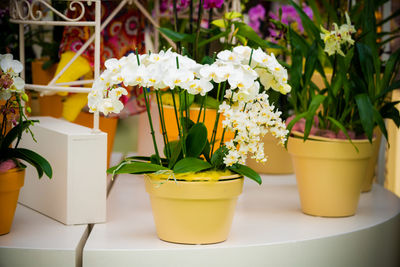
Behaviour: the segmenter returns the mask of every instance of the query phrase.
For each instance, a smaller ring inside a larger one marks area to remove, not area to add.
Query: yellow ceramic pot
[[[269,133],[264,136],[263,140],[264,144],[264,152],[268,159],[266,163],[258,163],[255,159],[247,158],[246,165],[254,170],[259,173],[270,174],[288,174],[293,173],[293,166],[291,156],[285,148],[278,144],[278,140]]]
[[[380,130],[376,129],[374,132],[376,137],[376,141],[373,144],[373,153],[369,161],[369,162],[365,179],[362,186],[362,192],[367,192],[371,191],[374,179],[375,179],[376,175],[376,167],[379,155],[379,149],[381,142],[382,134]]]
[[[145,178],[146,191],[149,193],[158,237],[162,240],[175,243],[194,244],[206,244],[222,242],[226,240],[229,233],[232,222],[237,199],[242,190],[243,184],[243,178],[236,175],[232,178],[218,181],[211,181],[206,179],[189,181],[179,180],[175,182],[174,180],[160,180],[153,174],[147,174]]]
[[[9,233],[10,231],[16,208],[19,195],[20,188],[24,185],[25,169],[14,168],[5,172],[0,173],[0,236]]]
[[[300,138],[290,137],[288,141],[288,151],[292,156],[300,197],[302,211],[307,214],[316,216],[337,217],[350,216],[355,214],[358,204],[362,184],[365,179],[366,173],[370,158],[372,154],[373,147],[368,140],[353,140],[359,151],[358,153],[349,141],[333,139],[331,141],[309,140],[305,142]]]

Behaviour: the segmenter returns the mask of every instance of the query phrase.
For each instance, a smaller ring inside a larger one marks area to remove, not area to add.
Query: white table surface
[[[79,225],[67,226],[22,205],[18,204],[10,233],[0,236],[0,267],[11,267],[67,267],[80,266],[83,246],[86,240],[88,233],[88,225]]]
[[[239,198],[230,235],[226,242],[210,245],[182,245],[164,242],[157,238],[151,211],[149,198],[145,190],[142,176],[120,175],[116,180],[108,198],[108,216],[106,224],[96,224],[89,237],[83,251],[83,266],[238,266],[400,266],[400,199],[380,186],[375,184],[371,193],[362,193],[358,210],[355,216],[344,218],[324,218],[309,216],[301,213],[299,200],[294,175],[280,176],[263,176],[263,185],[260,186],[246,178],[243,194]]]

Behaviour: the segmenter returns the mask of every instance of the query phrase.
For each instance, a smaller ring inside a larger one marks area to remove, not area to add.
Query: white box
[[[49,161],[53,170],[53,178],[49,179],[44,175],[39,181],[36,169],[29,165],[26,172],[25,183],[20,193],[19,202],[67,225],[106,222],[106,193],[107,187],[106,183],[107,145],[107,134],[102,132],[94,133],[92,129],[50,117],[31,117],[40,121],[31,128],[37,141],[37,143],[25,132],[19,146],[30,149],[38,153]]]

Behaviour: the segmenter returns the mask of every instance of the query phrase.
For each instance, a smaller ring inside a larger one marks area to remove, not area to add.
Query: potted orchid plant
[[[34,151],[18,147],[23,131],[31,132],[33,139],[33,134],[29,128],[32,124],[37,122],[28,118],[24,112],[24,103],[28,102],[28,97],[24,92],[24,88],[25,82],[19,75],[23,68],[22,64],[18,61],[13,59],[11,54],[0,55],[0,114],[1,118],[0,135],[0,235],[8,233],[10,230],[18,198],[20,188],[23,186],[26,165],[19,160],[27,162],[36,168],[39,178],[43,176],[44,172],[50,179],[52,176],[52,170],[48,161]],[[29,106],[27,109],[29,113]]]
[[[111,112],[117,113],[124,107],[118,98],[127,93],[123,86],[142,86],[143,90],[155,153],[149,157],[135,156],[126,158],[119,164],[107,170],[114,175],[122,173],[145,174],[146,188],[150,195],[158,236],[163,240],[181,243],[212,243],[224,241],[228,234],[237,197],[242,190],[243,175],[261,184],[261,178],[257,173],[245,165],[247,155],[261,162],[266,160],[261,138],[270,131],[282,144],[286,141],[287,130],[278,110],[269,103],[265,90],[271,88],[278,90],[290,90],[287,80],[287,70],[280,65],[273,55],[268,55],[260,49],[255,50],[245,46],[237,46],[232,49],[219,52],[212,64],[200,64],[186,56],[181,55],[170,50],[140,55],[131,54],[120,59],[111,59],[105,62],[106,69],[94,83],[88,98],[88,103],[91,111],[107,114]],[[180,100],[179,107],[174,99],[174,117],[179,136],[178,140],[169,140],[163,112],[161,94],[164,90],[178,96]],[[217,90],[218,111],[214,126],[210,136],[204,123],[207,107],[205,103],[207,97],[213,90]],[[149,94],[154,94],[157,104],[159,119],[162,130],[164,145],[163,152],[157,147],[153,128],[155,121],[150,112]],[[189,104],[195,96],[201,97],[201,104],[199,114],[193,118],[189,111]],[[224,129],[219,140],[216,136],[216,129],[221,116]],[[229,140],[225,134],[229,130],[235,134]],[[179,207],[172,207],[177,202]]]
[[[294,108],[295,114],[288,125],[292,135],[289,139],[288,148],[294,159],[295,170],[298,181],[303,211],[308,214],[324,216],[349,216],[355,213],[361,188],[366,176],[366,172],[372,153],[373,147],[370,143],[375,143],[374,129],[378,128],[386,138],[387,134],[384,119],[392,119],[398,127],[400,123],[399,111],[394,107],[397,103],[390,100],[391,91],[400,87],[400,83],[395,77],[400,64],[400,50],[395,51],[384,61],[381,56],[382,47],[385,43],[379,40],[378,36],[383,37],[387,34],[390,40],[397,37],[391,32],[378,34],[377,29],[380,24],[376,21],[375,14],[380,5],[368,0],[359,2],[348,10],[337,12],[329,12],[331,23],[326,26],[322,24],[320,16],[314,11],[316,23],[309,19],[300,6],[293,2],[291,3],[300,16],[307,34],[307,38],[296,33],[292,28],[288,26],[292,62],[289,72],[292,89],[289,100]],[[317,71],[322,77],[324,85],[321,89],[310,79]],[[325,73],[324,66],[329,66],[332,70],[330,77]],[[334,10],[334,7],[326,6],[327,10]],[[318,160],[314,163],[309,162],[313,158]],[[313,0],[310,6],[315,6]]]

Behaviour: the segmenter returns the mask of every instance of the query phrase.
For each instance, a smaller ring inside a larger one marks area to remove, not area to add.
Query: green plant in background
[[[181,51],[183,55],[186,55],[203,64],[212,64],[216,58],[215,51],[229,50],[238,45],[242,45],[265,50],[268,48],[282,48],[278,45],[267,41],[263,39],[247,24],[243,20],[243,14],[236,12],[227,12],[216,17],[215,13],[223,9],[223,1],[204,0],[198,1],[189,0],[178,3],[174,0],[171,7],[173,10],[173,21],[164,21],[164,25],[158,29],[177,44],[177,52]],[[213,90],[207,94],[205,101],[201,96],[196,96],[190,101],[190,105],[201,106],[203,100],[208,108],[218,108],[219,102],[217,99],[217,90]],[[287,110],[279,103],[287,101],[281,101],[281,93],[269,89],[270,102],[274,104],[283,111],[283,118],[287,118]],[[162,92],[165,104],[172,105],[172,99],[171,92]],[[181,18],[177,14],[185,11],[185,7],[188,11],[188,16]],[[208,25],[202,26],[202,19],[207,17]],[[179,100],[176,93],[176,101],[180,101]],[[266,90],[269,88],[261,88],[261,90]]]
[[[33,124],[38,121],[27,118],[24,112],[24,103],[28,101],[28,97],[24,92],[25,81],[17,75],[23,70],[22,64],[18,61],[13,59],[11,54],[0,55],[0,99],[2,102],[0,108],[1,123],[0,128],[0,171],[6,171],[16,167],[23,168],[27,167],[20,160],[27,162],[36,168],[39,178],[43,176],[44,172],[50,179],[52,176],[52,169],[48,161],[34,151],[18,147],[20,141],[22,136],[23,132],[30,132],[33,138],[33,134],[29,128]],[[29,108],[26,109],[29,113]]]
[[[373,131],[375,127],[379,128],[387,139],[387,133],[384,119],[392,119],[398,127],[400,123],[399,111],[394,107],[398,102],[390,101],[390,94],[395,89],[400,88],[400,81],[395,79],[399,69],[400,61],[400,49],[392,52],[387,60],[382,59],[382,47],[386,42],[379,41],[383,38],[390,40],[398,37],[395,32],[377,32],[377,27],[399,15],[399,10],[383,21],[377,23],[374,12],[386,1],[377,2],[370,0],[356,2],[349,10],[340,10],[336,13],[334,7],[325,2],[325,8],[328,13],[330,22],[327,26],[323,25],[314,1],[309,1],[309,5],[314,8],[315,22],[310,19],[297,4],[291,1],[301,18],[307,37],[301,35],[288,26],[290,50],[292,62],[289,69],[290,83],[292,90],[289,100],[294,108],[295,116],[288,126],[289,130],[303,131],[305,141],[310,134],[329,137],[350,139],[359,138],[367,138],[371,141],[373,137]],[[317,72],[321,75],[324,83],[324,88],[318,88],[312,80],[312,75]],[[325,70],[326,66],[332,69],[332,76],[328,79]],[[343,6],[343,2],[338,5]]]

